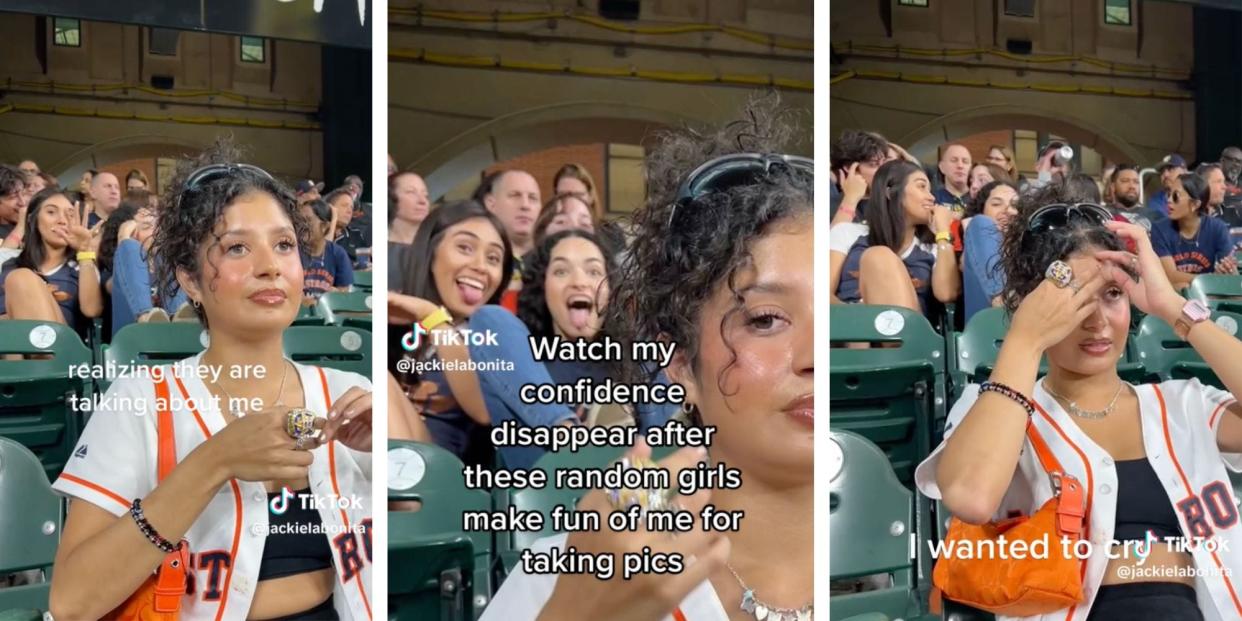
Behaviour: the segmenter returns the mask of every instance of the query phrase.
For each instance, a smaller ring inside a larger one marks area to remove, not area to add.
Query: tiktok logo
[[[1146,533],[1144,541],[1135,545],[1135,555],[1138,561],[1136,565],[1142,566],[1149,555],[1151,551],[1152,546],[1158,539],[1149,529]]]
[[[412,352],[418,349],[423,335],[427,334],[429,331],[418,323],[414,323],[410,332],[406,333],[402,339],[402,345],[405,350]]]
[[[287,511],[289,499],[294,498],[295,494],[290,489],[282,487],[280,495],[274,498],[270,502],[270,512],[275,515],[281,515]]]

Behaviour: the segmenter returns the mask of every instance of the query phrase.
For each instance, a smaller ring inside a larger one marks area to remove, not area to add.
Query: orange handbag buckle
[[[179,610],[182,597],[186,594],[190,559],[187,542],[182,541],[180,549],[167,554],[163,560],[158,570],[154,590],[154,608],[157,612],[166,613],[173,613]]]
[[[1059,498],[1057,509],[1057,528],[1060,534],[1073,536],[1077,538],[1082,533],[1085,516],[1085,507],[1084,490],[1080,482],[1073,477],[1065,476],[1058,471],[1052,474],[1054,492]]]

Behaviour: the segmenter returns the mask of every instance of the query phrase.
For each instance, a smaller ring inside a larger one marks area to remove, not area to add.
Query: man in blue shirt
[[[1158,213],[1164,217],[1168,217],[1168,192],[1169,184],[1180,176],[1187,173],[1186,162],[1183,157],[1177,154],[1170,154],[1163,159],[1157,168],[1161,177],[1162,190],[1151,195],[1146,203],[1149,211]]]

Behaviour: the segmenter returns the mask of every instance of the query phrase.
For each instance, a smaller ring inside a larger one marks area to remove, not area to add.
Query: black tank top
[[[1118,541],[1144,541],[1149,530],[1158,538],[1177,538],[1182,536],[1181,527],[1173,507],[1156,473],[1147,458],[1116,461],[1118,488],[1114,539]]]
[[[309,495],[309,488],[296,491],[296,496],[287,500],[285,512],[278,514],[269,511],[269,523],[270,531],[266,539],[259,570],[258,580],[271,579],[331,567],[332,555],[327,536],[321,529],[322,520],[317,510],[313,506],[302,508],[301,495]],[[280,496],[281,492],[268,492],[270,508],[271,500]]]

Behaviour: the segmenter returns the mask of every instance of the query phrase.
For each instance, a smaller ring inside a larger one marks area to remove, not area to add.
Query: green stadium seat
[[[463,511],[490,511],[492,506],[488,492],[466,488],[462,463],[454,455],[435,445],[405,441],[388,440],[389,476],[388,501],[420,501],[419,511],[389,511],[389,598],[390,618],[411,619],[474,619],[487,605],[493,592],[491,574],[492,532],[464,532],[462,518]]]
[[[1195,277],[1189,286],[1187,294],[1190,299],[1198,299],[1212,308],[1237,313],[1242,313],[1242,276],[1225,274],[1202,274]]]
[[[915,559],[911,558],[911,533],[914,529],[915,506],[913,493],[898,480],[885,455],[875,444],[852,432],[833,430],[829,437],[830,472],[835,471],[828,483],[830,492],[829,523],[830,551],[830,579],[836,592],[830,598],[830,614],[832,618],[862,618],[866,615],[879,613],[888,619],[911,619],[923,617],[926,612],[917,588]],[[852,585],[856,583],[870,585],[859,589],[840,589],[839,585]]]
[[[12,618],[41,618],[41,611],[47,610],[52,568],[63,523],[61,499],[52,489],[42,464],[30,450],[10,438],[0,437],[0,552],[0,575],[41,569],[44,581],[0,589],[0,611],[8,611]]]
[[[352,328],[337,326],[295,326],[285,329],[283,341],[284,351],[287,356],[298,363],[332,368],[357,373],[369,377],[371,373],[371,333]]]
[[[325,325],[325,321],[318,313],[317,306],[309,306],[303,305],[300,310],[292,325],[295,326],[320,326]]]
[[[994,367],[1002,343],[1010,326],[1005,309],[993,307],[980,311],[973,316],[962,333],[955,335],[952,350],[953,356],[949,373],[950,381],[950,403],[956,402],[967,384],[980,383],[988,379]],[[1132,337],[1127,343],[1126,353],[1118,367],[1119,375],[1127,381],[1136,382],[1144,381],[1146,372]],[[1040,371],[1041,376],[1048,370],[1046,360],[1041,360]]]
[[[111,344],[104,351],[104,362],[118,366],[142,367],[168,364],[194,356],[203,350],[209,343],[209,332],[198,322],[173,322],[169,323],[135,323],[125,326],[114,335]],[[107,379],[98,382],[100,394],[106,392],[110,384]]]
[[[373,272],[369,270],[366,271],[355,271],[354,274],[353,291],[359,291],[372,292]]]
[[[58,476],[75,445],[84,423],[86,408],[75,408],[73,402],[91,397],[91,381],[80,377],[70,377],[70,368],[92,363],[92,354],[75,331],[63,324],[21,320],[2,320],[0,324],[0,355],[38,356],[32,359],[0,360],[0,436],[9,437],[30,449],[42,463],[49,479]]]
[[[1169,325],[1159,318],[1149,315],[1140,323],[1138,335],[1135,339],[1140,356],[1149,373],[1149,379],[1156,381],[1197,378],[1204,384],[1224,388],[1223,383],[1190,344],[1181,340]],[[1238,328],[1242,325],[1242,315],[1222,309],[1213,309],[1211,318],[1223,329],[1236,337]]]
[[[319,300],[317,307],[317,312],[327,323],[371,330],[372,312],[372,293],[364,291],[342,292],[333,291],[325,293]]]
[[[922,315],[900,307],[857,305],[834,306],[830,314],[832,348],[830,355],[830,429],[852,431],[869,439],[886,452],[900,480],[912,482],[914,465],[930,452],[934,429],[945,416],[945,364],[942,339]],[[900,347],[873,347],[866,349],[838,348],[846,343],[898,344]]]

